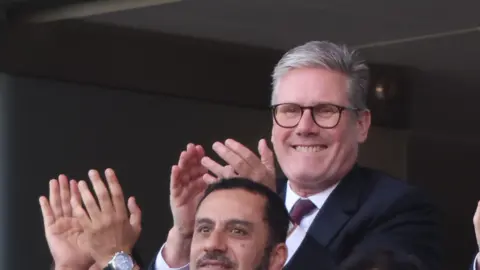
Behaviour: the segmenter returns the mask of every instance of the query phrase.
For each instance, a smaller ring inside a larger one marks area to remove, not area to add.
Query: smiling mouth
[[[325,145],[293,145],[295,146],[291,146],[298,152],[311,153],[315,152],[319,152],[326,149],[328,147]]]

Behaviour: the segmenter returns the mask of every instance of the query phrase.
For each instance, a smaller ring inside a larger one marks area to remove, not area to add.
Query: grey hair
[[[273,89],[271,99],[271,105],[274,105],[276,98],[276,93],[280,79],[289,71],[293,69],[304,68],[320,68],[340,72],[346,75],[349,79],[348,94],[350,105],[358,109],[368,109],[366,104],[369,76],[369,69],[365,61],[359,57],[357,51],[351,50],[345,45],[340,45],[327,41],[312,41],[296,47],[286,52],[275,67],[272,76],[272,85]]]

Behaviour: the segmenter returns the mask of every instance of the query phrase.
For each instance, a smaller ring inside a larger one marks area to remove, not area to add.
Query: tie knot
[[[292,219],[295,224],[299,225],[304,216],[305,216],[312,212],[317,207],[308,199],[299,199],[294,205],[290,215]]]

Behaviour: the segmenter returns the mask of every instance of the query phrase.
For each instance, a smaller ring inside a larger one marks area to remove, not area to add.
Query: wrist
[[[187,234],[181,233],[175,226],[168,232],[167,242],[166,242],[161,255],[167,264],[172,268],[176,268],[181,267],[189,263],[190,257],[190,248],[192,240],[191,234]]]
[[[104,255],[98,256],[96,258],[96,265],[100,267],[102,269],[108,266],[109,264],[114,258],[117,254],[121,252],[126,254],[130,256],[130,258],[133,258],[131,254],[131,253],[130,249],[120,249],[118,250],[106,253]]]
[[[51,269],[58,270],[83,270],[87,269],[92,265],[94,264],[94,261],[89,262],[85,262],[81,264],[76,263],[62,262],[58,261],[58,262],[54,260],[53,265],[52,263]]]

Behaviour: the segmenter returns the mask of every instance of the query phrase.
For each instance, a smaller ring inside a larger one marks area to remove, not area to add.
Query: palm
[[[89,267],[93,260],[89,254],[86,245],[85,237],[81,226],[76,218],[68,217],[60,217],[53,223],[46,228],[46,238],[56,264],[73,265],[83,267]]]
[[[172,208],[174,219],[174,223],[185,229],[189,228],[193,228],[194,218],[197,206],[205,189],[206,185],[203,180],[202,175],[197,177],[189,177],[188,183],[183,184],[178,187],[178,191],[171,196],[171,200]]]

